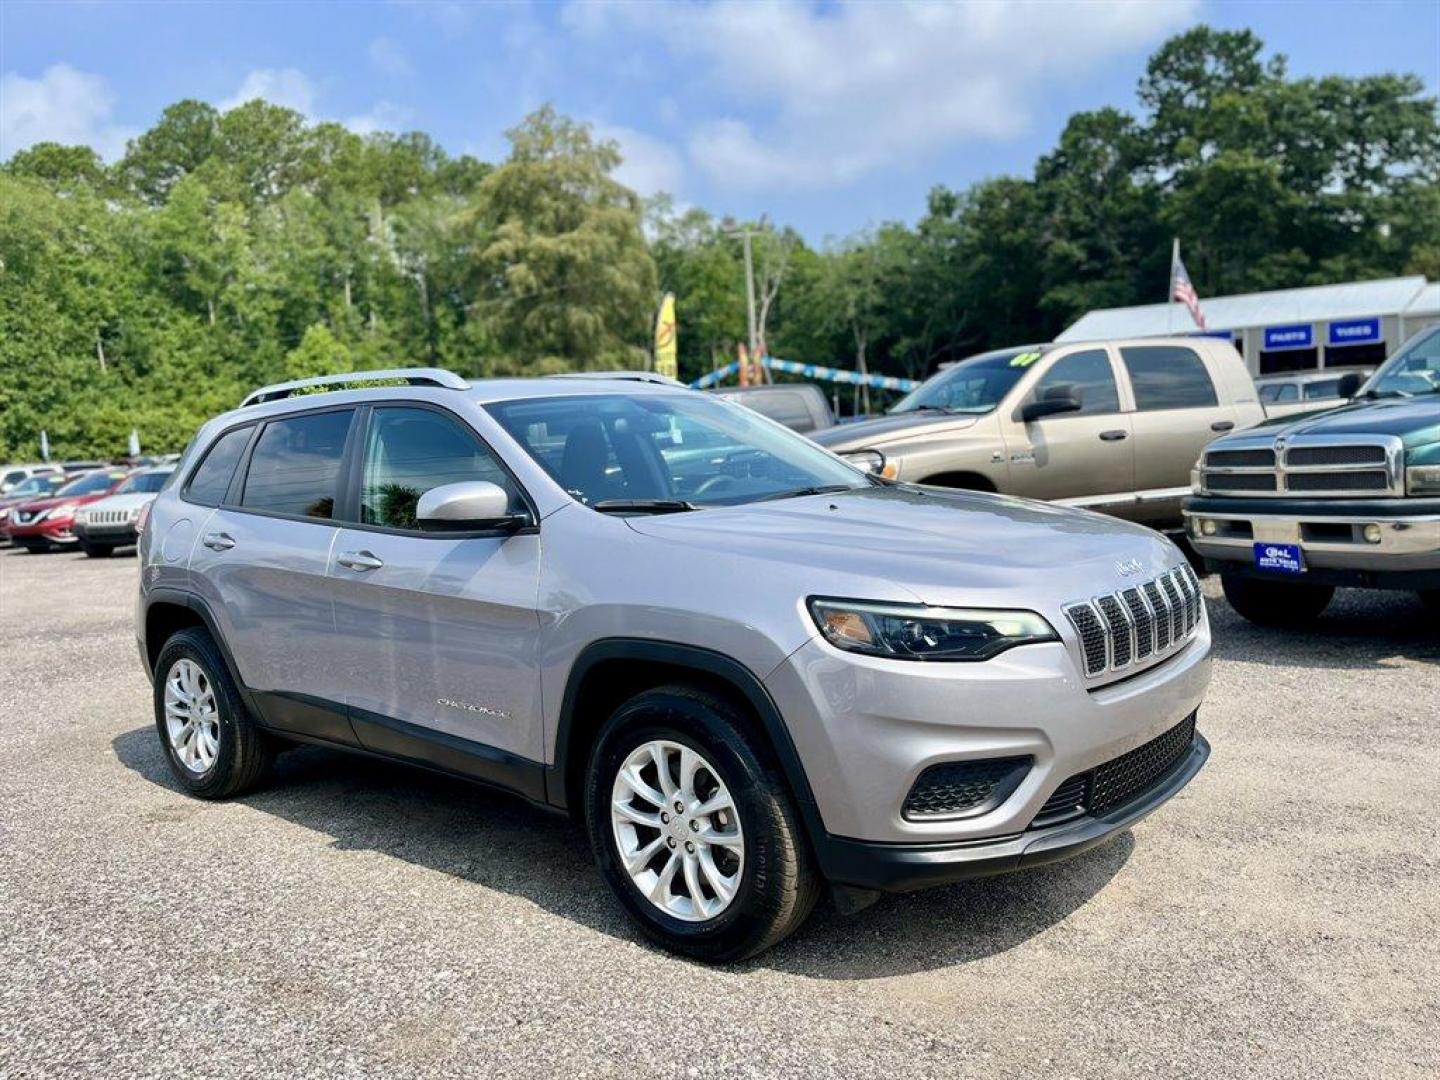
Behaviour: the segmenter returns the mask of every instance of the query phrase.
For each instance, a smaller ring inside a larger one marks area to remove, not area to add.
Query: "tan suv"
[[[937,373],[880,418],[833,428],[810,436],[833,451],[884,476],[912,482],[1006,493],[1094,509],[1155,525],[1180,524],[1180,502],[1189,493],[1190,473],[1205,445],[1220,434],[1260,423],[1266,417],[1243,361],[1228,341],[1203,337],[1175,337],[1029,346],[978,354]]]

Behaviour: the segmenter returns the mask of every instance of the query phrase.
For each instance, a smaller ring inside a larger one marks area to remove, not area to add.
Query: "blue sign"
[[[1306,568],[1302,551],[1298,545],[1286,544],[1253,543],[1253,554],[1255,566],[1260,570],[1281,573],[1295,574],[1304,573]]]
[[[1313,326],[1309,324],[1296,324],[1285,326],[1272,327],[1264,329],[1264,343],[1263,348],[1267,351],[1290,349],[1311,348],[1314,343]]]
[[[1379,318],[1332,321],[1328,328],[1328,345],[1333,346],[1376,343],[1381,341],[1381,322]]]

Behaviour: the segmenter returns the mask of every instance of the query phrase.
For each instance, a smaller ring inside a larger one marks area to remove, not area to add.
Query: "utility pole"
[[[748,227],[742,230],[747,308],[748,347],[752,358],[758,360],[758,337],[757,333],[752,244],[752,232]]]

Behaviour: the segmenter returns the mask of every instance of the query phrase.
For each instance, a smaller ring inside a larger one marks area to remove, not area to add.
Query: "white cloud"
[[[341,121],[345,126],[357,134],[364,135],[380,131],[389,131],[394,132],[404,130],[412,123],[414,115],[412,110],[387,101],[378,101],[367,113],[351,117]]]
[[[695,165],[718,182],[737,188],[817,188],[848,182],[897,160],[925,154],[971,139],[1012,138],[1028,130],[1033,102],[1042,88],[1059,85],[1154,42],[1190,21],[1200,0],[1159,3],[1107,0],[1078,3],[1025,2],[948,4],[931,2],[796,4],[770,0],[715,0],[701,4],[571,3],[563,21],[574,33],[596,39],[654,35],[746,115],[722,115],[696,128],[687,147]]]
[[[111,121],[115,97],[101,76],[80,71],[65,64],[55,64],[46,69],[39,78],[33,79],[14,73],[6,73],[0,80],[0,161],[41,141],[91,145],[105,160],[114,160],[124,152],[126,141],[136,133]]]
[[[628,127],[597,124],[594,131],[597,137],[618,142],[623,161],[614,173],[615,179],[643,196],[664,192],[672,195],[678,193],[683,180],[684,165],[680,153],[668,143]]]
[[[369,45],[368,54],[375,67],[384,74],[393,77],[406,77],[414,73],[413,65],[404,50],[392,39],[383,36],[375,39]]]
[[[272,104],[289,108],[308,116],[312,113],[316,96],[315,88],[304,73],[295,68],[259,69],[250,71],[244,78],[236,92],[230,97],[216,103],[218,110],[227,111],[254,99],[263,99]]]

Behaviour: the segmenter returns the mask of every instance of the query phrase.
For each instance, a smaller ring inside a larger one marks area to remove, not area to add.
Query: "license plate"
[[[1254,565],[1262,571],[1291,574],[1300,574],[1306,571],[1302,550],[1298,544],[1254,543],[1253,548]]]

